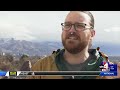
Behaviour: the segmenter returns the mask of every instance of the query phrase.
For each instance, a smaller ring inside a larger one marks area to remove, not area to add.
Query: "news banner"
[[[38,71],[40,72],[36,71],[10,71],[4,72],[6,71],[0,71],[0,76],[37,76],[48,75],[55,76],[53,75],[57,76],[56,75],[60,76],[58,75],[63,76],[73,76],[71,75],[78,76],[116,76],[117,74],[117,72],[113,72],[99,71],[58,71],[60,72],[54,71]]]
[[[117,64],[111,64],[104,62],[102,62],[100,66],[98,67],[100,67],[100,71],[0,71],[0,76],[46,76],[44,75],[49,76],[47,75],[56,76],[117,76]]]

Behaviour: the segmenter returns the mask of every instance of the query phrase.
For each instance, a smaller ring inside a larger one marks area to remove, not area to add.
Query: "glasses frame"
[[[84,31],[88,29],[93,29],[93,27],[88,25],[84,23],[77,23],[73,24],[69,23],[70,25],[69,29],[67,30],[64,28],[64,24],[66,23],[61,23],[62,28],[64,31],[69,31],[72,27],[73,25],[75,30],[76,31],[80,31],[78,30],[76,28],[76,24],[83,24],[85,28],[82,30],[81,31]]]

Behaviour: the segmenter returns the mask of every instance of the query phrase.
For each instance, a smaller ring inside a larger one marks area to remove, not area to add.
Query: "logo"
[[[111,64],[108,62],[102,62],[100,66],[99,66],[101,70],[100,76],[117,76],[117,64]]]
[[[99,66],[102,72],[103,71],[110,71],[109,62],[102,62],[100,66]]]
[[[17,72],[15,71],[10,71],[9,74],[9,76],[17,76]]]
[[[88,63],[88,65],[93,65],[97,63],[95,62],[91,63]]]

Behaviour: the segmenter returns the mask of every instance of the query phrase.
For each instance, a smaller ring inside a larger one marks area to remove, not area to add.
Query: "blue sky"
[[[69,11],[0,11],[0,37],[3,38],[14,38],[18,40],[38,41],[60,41],[61,39],[61,33],[62,31],[60,23],[64,22],[65,17]],[[120,44],[120,11],[91,11],[93,14],[95,18],[95,25],[96,35],[94,39],[94,41],[108,42],[112,43],[116,43]]]

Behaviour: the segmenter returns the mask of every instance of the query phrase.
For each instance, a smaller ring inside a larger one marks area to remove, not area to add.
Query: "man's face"
[[[62,37],[62,42],[65,49],[69,52],[73,54],[76,54],[80,52],[85,48],[88,46],[91,41],[93,36],[94,36],[94,30],[87,29],[82,31],[79,31],[75,30],[74,26],[72,25],[71,29],[67,30],[64,30],[63,28]],[[81,12],[74,11],[70,12],[67,16],[65,20],[65,23],[69,24],[70,22],[70,24],[83,23],[88,25],[89,26],[90,26],[90,22],[91,18],[86,14],[82,12]]]

